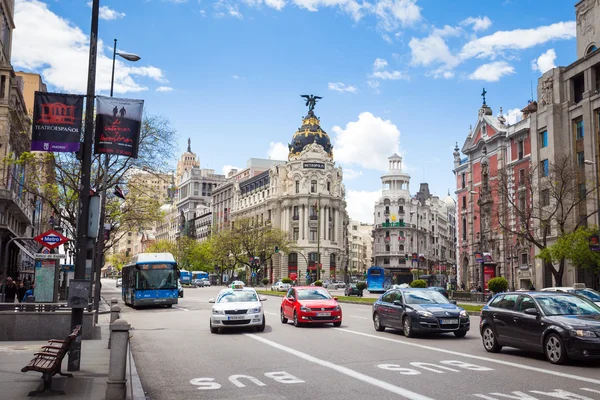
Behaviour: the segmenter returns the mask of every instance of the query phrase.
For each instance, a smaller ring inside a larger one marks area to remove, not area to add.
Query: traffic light
[[[405,254],[405,260],[408,261],[409,259],[409,255],[407,254]]]
[[[275,249],[275,253],[278,253],[279,251],[279,247],[277,246],[276,245],[274,251]]]

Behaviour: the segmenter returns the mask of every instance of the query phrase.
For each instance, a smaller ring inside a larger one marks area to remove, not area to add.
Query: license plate
[[[329,312],[319,312],[318,311],[317,316],[331,316],[331,313]]]
[[[444,325],[447,325],[458,324],[458,319],[443,319],[445,320],[440,320],[440,323]]]
[[[242,320],[246,318],[243,316],[228,316],[228,320]]]

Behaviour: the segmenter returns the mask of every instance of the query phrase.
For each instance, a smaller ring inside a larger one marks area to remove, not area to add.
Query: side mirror
[[[393,305],[400,306],[402,306],[403,305],[401,301],[399,300],[394,300],[393,303]]]
[[[455,300],[451,300],[450,303],[454,305],[457,305],[457,301]]]
[[[527,308],[529,309],[525,309],[524,312],[527,315],[538,316],[540,315],[537,309],[535,308]]]
[[[215,302],[214,298],[211,298],[211,300],[210,298],[208,302],[211,303],[215,303]]]
[[[260,296],[259,299],[261,302],[264,301],[268,300],[267,299],[267,297],[265,296]]]
[[[293,297],[287,297],[287,300],[291,302],[295,302],[295,298]]]
[[[332,298],[336,301],[338,301],[338,297],[334,297]]]

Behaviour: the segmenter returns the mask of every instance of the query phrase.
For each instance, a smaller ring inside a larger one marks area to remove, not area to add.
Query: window
[[[575,121],[576,139],[579,140],[584,138],[584,123],[582,119]]]
[[[462,207],[463,209],[467,209],[467,205],[466,196],[463,196],[462,199]]]
[[[467,240],[467,222],[465,217],[463,217],[462,220],[462,238],[463,240]],[[411,240],[412,242],[412,237]]]
[[[294,228],[293,231],[293,240],[297,241],[298,239],[299,241],[299,228]]]
[[[583,73],[582,73],[572,78],[573,98],[573,99],[575,103],[579,103],[583,98],[583,94],[585,89],[584,81],[584,77]]]
[[[462,188],[465,188],[466,186],[466,174],[463,172],[461,175],[462,184]]]
[[[516,302],[518,297],[517,295],[504,295],[500,301],[496,304],[494,304],[494,306],[500,308],[509,310],[513,310],[515,307]]]
[[[519,172],[519,185],[523,185],[525,182],[525,171],[524,169],[520,169]]]
[[[526,198],[524,193],[520,193],[519,198],[519,211],[521,212],[525,212],[526,210]]]
[[[390,245],[386,245],[385,247],[385,251],[388,252],[390,251]]]
[[[311,193],[316,193],[317,191],[317,182],[316,180],[312,180],[311,183]]]
[[[541,161],[540,166],[541,172],[541,176],[544,177],[548,177],[549,175],[549,162],[546,158],[545,160]]]
[[[389,265],[390,263],[390,259],[388,258],[384,258],[384,265]]]
[[[532,309],[530,308],[536,309],[536,307],[535,303],[531,297],[529,296],[521,296],[518,307],[518,311],[523,312],[528,309]]]
[[[295,181],[295,192],[297,195],[300,191],[300,183],[299,181]]]
[[[391,232],[387,231],[386,230],[385,237],[390,237],[390,233]]]
[[[404,251],[404,245],[399,245],[399,251],[402,252]]]
[[[579,183],[578,186],[579,198],[580,200],[585,198],[587,193],[586,187],[585,183]]]
[[[579,151],[581,152],[577,152],[577,164],[579,167],[583,167],[584,165],[585,160],[584,151]]]
[[[542,148],[544,148],[548,146],[548,137],[547,130],[546,130],[540,133],[540,144]]]
[[[527,265],[528,263],[528,254],[526,253],[522,253],[521,256],[521,261],[520,265]]]
[[[299,206],[294,206],[293,209],[293,219],[299,219]]]
[[[314,241],[318,240],[317,239],[317,229],[315,228],[311,228],[310,231],[309,240]]]
[[[519,160],[523,159],[524,155],[524,144],[523,140],[519,140],[517,145],[518,157]]]
[[[549,189],[543,189],[540,196],[541,204],[543,207],[546,206],[550,205],[550,193]]]
[[[330,192],[331,191],[330,186],[330,182],[327,182],[327,191]]]
[[[542,225],[545,229],[544,233],[546,234],[544,235],[550,236],[551,234],[551,222],[548,218],[548,220],[542,221]]]

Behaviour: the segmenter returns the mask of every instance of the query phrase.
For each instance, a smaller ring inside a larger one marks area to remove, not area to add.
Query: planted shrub
[[[497,278],[493,278],[488,281],[488,289],[494,293],[500,293],[506,291],[508,288],[508,281],[503,277],[495,277]]]
[[[269,283],[269,279],[267,278],[263,278],[262,280],[262,284],[265,285],[267,285]]]
[[[286,277],[282,279],[281,282],[287,284],[292,284],[293,282],[291,278],[287,277]]]
[[[411,282],[410,285],[411,288],[426,288],[427,286],[427,284],[425,280],[419,279]]]
[[[317,280],[314,284],[316,286],[323,286],[323,282],[321,280]]]
[[[356,287],[360,290],[361,290],[361,291],[366,289],[367,287],[366,283],[362,282],[358,282],[360,283],[357,283]]]

